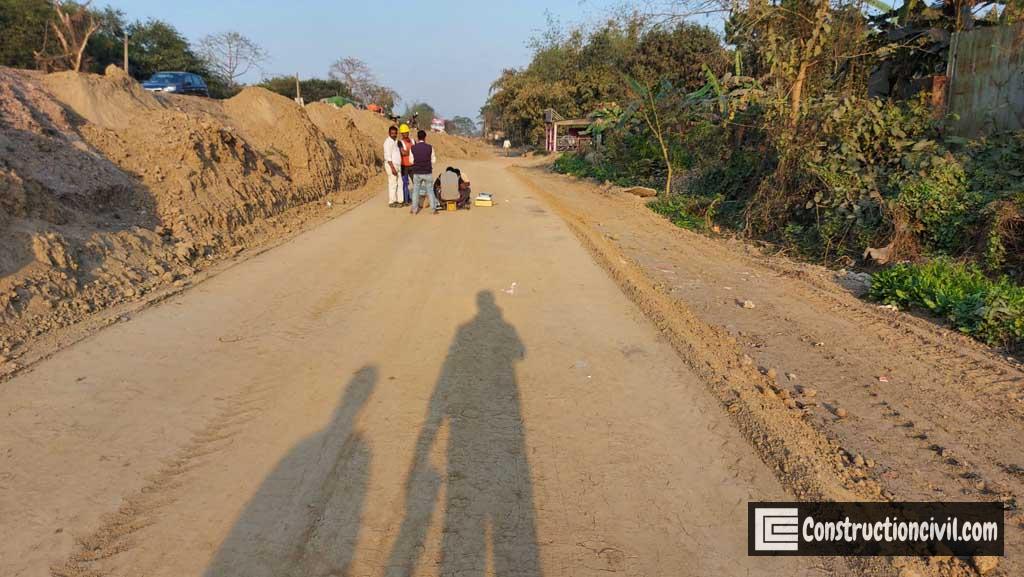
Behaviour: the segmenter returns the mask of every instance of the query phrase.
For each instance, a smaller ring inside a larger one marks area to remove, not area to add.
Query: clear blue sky
[[[589,22],[604,16],[619,0],[493,0],[375,1],[275,0],[106,0],[113,7],[123,10],[129,20],[161,19],[171,23],[193,42],[208,33],[236,30],[255,40],[269,52],[272,59],[264,65],[266,75],[291,74],[325,77],[331,63],[341,57],[358,57],[369,64],[382,83],[398,91],[403,103],[426,100],[443,116],[465,115],[475,119],[493,81],[503,68],[522,66],[529,61],[528,39],[546,26],[546,10],[563,23]],[[246,80],[257,81],[261,76],[258,72]]]

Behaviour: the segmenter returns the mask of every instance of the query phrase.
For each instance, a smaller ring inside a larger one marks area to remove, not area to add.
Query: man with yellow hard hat
[[[399,127],[400,136],[399,143],[401,154],[401,174],[402,178],[404,199],[403,206],[407,206],[411,204],[411,195],[410,186],[411,176],[408,169],[413,165],[414,159],[412,153],[412,148],[414,144],[410,137],[410,127],[404,123]]]

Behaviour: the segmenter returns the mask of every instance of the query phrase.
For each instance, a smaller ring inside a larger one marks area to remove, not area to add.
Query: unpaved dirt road
[[[709,389],[583,247],[564,222],[500,160],[461,163],[479,191],[494,192],[498,206],[435,216],[391,209],[379,198],[58,353],[0,386],[0,574],[14,576],[83,575],[211,576],[456,575],[794,575],[850,574],[824,560],[808,558],[761,559],[746,557],[746,502],[788,498],[787,492]]]

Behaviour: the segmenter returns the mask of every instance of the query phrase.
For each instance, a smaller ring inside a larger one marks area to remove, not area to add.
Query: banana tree
[[[654,87],[645,82],[641,82],[631,76],[626,76],[627,82],[632,100],[619,118],[617,125],[621,126],[638,116],[642,120],[658,143],[667,172],[665,188],[665,194],[670,196],[674,173],[667,133],[667,123],[663,120],[671,111],[675,110],[676,103],[673,96],[677,94],[670,81],[664,79]]]
[[[599,149],[603,140],[604,133],[615,126],[619,124],[623,114],[623,109],[617,104],[613,103],[602,107],[591,113],[588,117],[590,124],[582,133],[593,137],[595,146]]]

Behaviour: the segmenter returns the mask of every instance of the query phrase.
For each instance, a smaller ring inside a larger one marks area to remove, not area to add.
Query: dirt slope
[[[428,132],[428,142],[435,146],[438,159],[440,164],[445,164],[447,159],[455,160],[462,159],[479,158],[489,154],[490,147],[481,141],[448,134]],[[365,134],[377,135],[378,147],[380,149],[389,127],[392,123],[381,115],[365,110],[356,109],[349,104],[342,108],[342,112],[352,120],[360,131]]]
[[[330,144],[322,132],[301,107],[286,98],[260,87],[249,87],[234,97],[223,102],[225,111],[233,123],[241,128],[243,136],[288,175],[297,195],[306,201],[318,198],[340,186],[341,156]]]
[[[1008,527],[1004,575],[1024,574],[1019,554],[1024,550],[1024,515],[1020,511],[1024,490],[1024,372],[1020,365],[963,336],[908,315],[864,303],[845,290],[829,270],[765,256],[752,247],[739,242],[709,238],[680,229],[646,208],[638,197],[534,168],[520,173],[533,189],[555,205],[615,277],[650,316],[659,319],[683,356],[709,381],[725,406],[735,414],[769,460],[778,462],[784,478],[798,495],[843,500],[840,486],[866,500],[930,501],[997,500],[1006,504]],[[923,574],[974,575],[969,564],[956,559],[934,559]],[[735,365],[744,365],[768,374],[747,376],[753,387],[736,387]],[[814,477],[839,481],[815,485],[827,492],[806,491]],[[828,473],[831,460],[845,473],[837,478]],[[832,447],[831,452],[808,452],[814,446]]]
[[[350,187],[361,185],[365,182],[365,175],[369,167],[377,165],[382,157],[382,151],[377,151],[376,141],[371,135],[360,130],[350,116],[343,113],[332,105],[321,103],[314,103],[306,107],[307,114],[341,156],[342,162],[340,177],[343,186]]]
[[[94,311],[139,298],[161,286],[182,282],[218,260],[278,238],[315,214],[326,214],[329,204],[366,199],[367,191],[360,188],[380,172],[371,135],[361,133],[342,111],[316,107],[316,121],[290,99],[253,87],[226,102],[150,94],[113,66],[104,76],[69,73],[45,75],[0,68],[0,141],[7,152],[0,161],[0,374],[17,368],[18,345],[58,327],[73,323]]]

